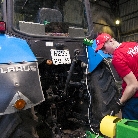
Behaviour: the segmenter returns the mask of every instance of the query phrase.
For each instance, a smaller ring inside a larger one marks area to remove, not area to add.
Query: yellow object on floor
[[[114,116],[110,116],[108,115],[106,116],[102,119],[102,120],[100,124],[100,130],[102,134],[111,138],[113,138],[115,135],[116,127],[116,123],[122,119],[119,118]]]

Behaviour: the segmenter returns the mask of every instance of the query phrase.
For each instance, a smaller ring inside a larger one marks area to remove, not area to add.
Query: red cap
[[[95,51],[97,52],[99,50],[104,46],[105,42],[111,38],[112,37],[108,34],[106,33],[102,33],[98,35],[96,39],[96,42],[97,46]]]

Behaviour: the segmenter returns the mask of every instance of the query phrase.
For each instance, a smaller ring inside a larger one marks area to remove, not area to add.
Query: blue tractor
[[[90,4],[88,0],[63,0],[65,1],[55,0],[48,1],[40,0],[1,0],[0,11],[1,20],[0,25],[0,85],[0,134],[1,138],[17,138],[21,137],[28,138],[50,138],[85,137],[85,132],[93,130],[95,133],[99,133],[99,125],[102,118],[107,115],[118,113],[119,110],[115,100],[119,97],[120,85],[121,80],[116,73],[111,63],[112,57],[101,52],[94,53],[96,45],[95,40],[96,35],[92,31],[93,27],[90,14]]]

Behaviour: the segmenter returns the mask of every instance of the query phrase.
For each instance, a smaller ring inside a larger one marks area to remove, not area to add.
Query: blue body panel
[[[29,62],[33,61],[37,61],[37,60],[29,46],[25,40],[18,38],[10,36],[4,34],[0,34],[0,64],[3,63],[14,63],[26,61]]]
[[[108,54],[104,54],[100,49],[98,52],[95,52],[95,51],[97,44],[96,46],[96,41],[95,39],[92,45],[93,46],[87,46],[88,56],[88,71],[91,72],[92,72],[103,59],[104,58],[112,57]]]

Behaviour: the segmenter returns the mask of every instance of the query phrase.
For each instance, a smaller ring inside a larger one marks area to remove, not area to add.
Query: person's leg
[[[133,120],[138,120],[138,98],[131,98],[131,99],[127,101],[124,107],[122,107],[122,118]]]

